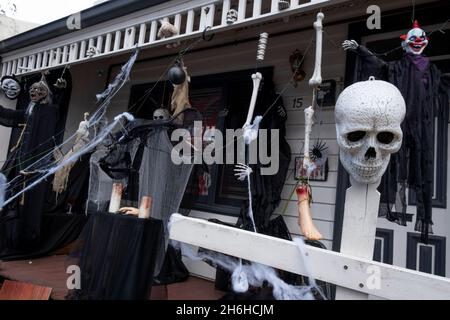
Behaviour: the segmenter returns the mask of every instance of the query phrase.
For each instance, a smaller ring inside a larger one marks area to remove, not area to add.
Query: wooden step
[[[0,300],[49,300],[52,289],[53,288],[36,285],[29,283],[21,282],[17,281],[5,280],[0,290]]]

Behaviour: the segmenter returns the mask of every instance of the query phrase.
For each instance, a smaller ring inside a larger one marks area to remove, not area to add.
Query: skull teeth
[[[381,165],[372,166],[364,165],[360,165],[354,164],[354,166],[357,171],[359,175],[368,177],[376,175],[381,169]]]

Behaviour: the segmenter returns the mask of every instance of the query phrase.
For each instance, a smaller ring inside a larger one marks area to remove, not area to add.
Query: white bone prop
[[[309,85],[313,87],[318,87],[322,82],[321,70],[322,52],[322,36],[323,28],[322,21],[324,18],[324,14],[320,11],[317,15],[316,20],[313,25],[316,31],[316,43],[315,62],[315,66],[314,70],[313,75],[309,81]]]
[[[257,52],[257,61],[263,61],[264,59],[266,49],[268,40],[268,33],[265,32],[260,34],[260,38],[259,40]]]
[[[316,101],[316,96],[317,90],[319,86],[322,82],[321,70],[322,52],[322,21],[324,18],[324,14],[321,12],[319,12],[313,25],[315,29],[316,33],[315,65],[313,75],[309,81],[309,85],[313,88],[313,94],[312,105],[304,109],[305,117],[305,137],[304,154],[303,167],[306,171],[308,176],[314,168],[311,162],[310,157],[310,135],[312,130],[314,110],[314,106]]]
[[[246,135],[245,132],[249,130],[251,130],[251,121],[253,117],[254,110],[256,103],[257,98],[260,84],[262,79],[262,77],[261,73],[257,72],[258,73],[252,74],[253,86],[253,90],[250,103],[249,109],[246,120],[243,127],[244,135]]]
[[[150,218],[151,214],[152,197],[150,196],[143,196],[141,199],[141,201],[139,209],[139,213],[138,217],[143,219],[147,219]]]
[[[108,211],[111,213],[115,213],[119,211],[122,196],[123,186],[121,183],[114,183],[112,188],[112,192]]]

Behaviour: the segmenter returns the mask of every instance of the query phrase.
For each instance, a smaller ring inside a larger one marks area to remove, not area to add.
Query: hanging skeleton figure
[[[57,108],[52,104],[51,93],[43,74],[41,80],[31,85],[29,92],[29,100],[28,107],[24,109],[12,110],[0,106],[0,125],[21,129],[20,136],[11,150],[1,172],[7,177],[9,185],[6,191],[6,199],[32,183],[38,176],[32,172],[33,168],[29,168],[30,164],[35,162],[36,158],[46,153],[54,147],[54,142],[52,138],[55,133],[57,114]],[[45,196],[46,184],[40,184],[30,192],[25,193],[14,201],[5,206],[0,213],[0,256],[9,250],[20,249],[32,250],[33,246],[38,243],[40,232],[40,218]],[[29,171],[24,171],[27,167]]]
[[[309,84],[313,89],[313,98],[311,106],[305,109],[305,135],[304,154],[302,167],[302,171],[306,172],[306,178],[301,180],[300,184],[296,190],[298,201],[299,226],[300,226],[302,233],[308,240],[319,240],[323,238],[320,232],[318,231],[313,222],[311,212],[311,205],[312,197],[311,188],[308,181],[309,177],[316,167],[315,163],[311,161],[310,138],[313,122],[314,109],[316,102],[317,92],[322,81],[321,72],[322,46],[322,21],[325,15],[321,12],[317,14],[317,19],[314,23],[314,27],[316,32],[316,43],[315,66],[312,78],[309,80]]]
[[[354,40],[345,40],[342,45],[345,50],[356,52],[361,60],[358,69],[357,81],[366,79],[371,75],[391,83],[399,89],[406,101],[406,116],[402,126],[404,134],[404,141],[399,152],[392,156],[388,169],[384,175],[380,186],[381,200],[379,215],[396,222],[401,225],[406,225],[406,186],[415,191],[417,206],[417,213],[415,230],[422,233],[421,241],[428,242],[428,233],[432,233],[432,210],[434,159],[434,117],[444,117],[444,121],[448,123],[448,101],[450,84],[449,77],[445,77],[438,69],[423,53],[429,42],[428,38],[424,30],[420,28],[416,20],[411,30],[405,35],[400,36],[404,53],[402,59],[386,62],[379,58],[367,48],[359,44]]]
[[[89,124],[88,119],[89,113],[84,113],[84,120],[80,122],[78,130],[76,131],[76,135],[74,144],[70,151],[63,155],[60,149],[56,148],[54,152],[54,157],[57,162],[60,163],[71,157],[74,153],[78,151],[89,143]],[[66,190],[70,172],[75,164],[75,162],[71,162],[63,167],[55,173],[53,183],[53,191],[59,194]]]

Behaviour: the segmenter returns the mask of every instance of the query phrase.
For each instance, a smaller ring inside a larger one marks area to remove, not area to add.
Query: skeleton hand
[[[359,44],[354,40],[345,40],[342,44],[343,49],[346,50],[356,50],[358,48]]]
[[[138,208],[130,207],[123,207],[119,209],[119,212],[124,213],[122,214],[129,215],[138,216],[139,214],[139,210]]]
[[[238,179],[240,181],[244,181],[246,177],[249,177],[252,172],[252,169],[248,166],[244,164],[237,164],[235,167],[234,171],[236,172],[235,175]]]

